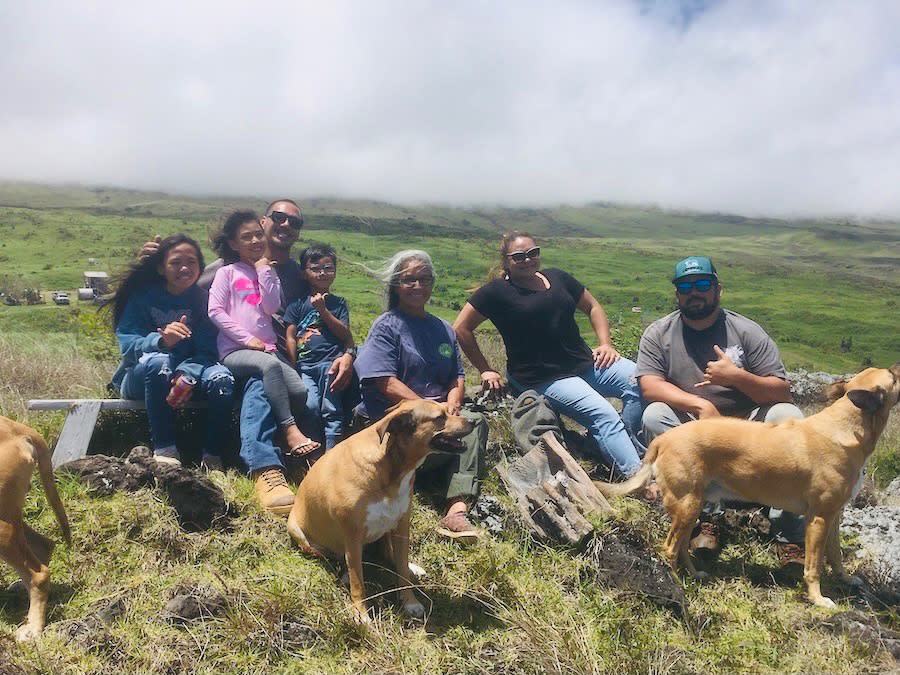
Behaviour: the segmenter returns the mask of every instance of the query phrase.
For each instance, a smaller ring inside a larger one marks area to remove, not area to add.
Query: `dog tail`
[[[598,481],[594,481],[594,484],[601,493],[607,497],[625,495],[630,494],[646,486],[653,478],[653,464],[645,459],[639,470],[628,479],[620,483],[610,483]]]
[[[654,464],[658,454],[658,444],[655,439],[650,445],[645,454],[641,468],[627,480],[621,483],[610,483],[594,481],[594,484],[605,497],[625,495],[630,494],[648,485],[655,477]]]
[[[42,436],[35,431],[27,435],[34,450],[35,458],[37,462],[40,478],[49,503],[54,512],[67,545],[71,547],[71,534],[69,521],[58,492],[55,483],[50,450]]]

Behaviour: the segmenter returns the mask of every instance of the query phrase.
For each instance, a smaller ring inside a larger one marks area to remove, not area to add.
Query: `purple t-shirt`
[[[446,402],[448,391],[465,375],[455,334],[449,323],[428,313],[425,317],[414,317],[395,309],[382,314],[373,325],[354,365],[361,382],[362,403],[356,408],[360,414],[373,420],[380,419],[393,404],[380,393],[371,378],[394,376],[423,398],[439,402]]]

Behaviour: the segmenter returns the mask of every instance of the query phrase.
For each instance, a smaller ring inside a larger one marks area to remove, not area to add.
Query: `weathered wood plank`
[[[66,410],[82,404],[95,402],[100,405],[100,410],[142,410],[146,408],[144,401],[117,399],[51,399],[45,400],[39,399],[37,400],[29,400],[27,406],[28,410]],[[207,407],[207,401],[190,401],[182,407],[195,409]]]
[[[52,464],[55,469],[66,462],[86,456],[88,448],[101,407],[101,400],[87,400],[71,406],[52,457]]]

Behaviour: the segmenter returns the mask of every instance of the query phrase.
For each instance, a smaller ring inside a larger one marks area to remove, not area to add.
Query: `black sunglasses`
[[[679,281],[674,284],[678,293],[682,295],[689,294],[694,289],[701,293],[708,292],[713,287],[714,283],[713,279],[706,278],[690,281]]]
[[[301,229],[304,223],[302,213],[300,217],[293,216],[280,211],[273,211],[267,215],[278,225],[283,225],[286,221],[292,229],[299,230]]]
[[[507,256],[517,263],[521,263],[528,259],[534,259],[540,257],[541,253],[540,246],[536,246],[525,251],[519,251],[507,254]]]

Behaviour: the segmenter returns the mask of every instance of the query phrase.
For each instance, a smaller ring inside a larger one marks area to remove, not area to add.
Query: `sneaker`
[[[280,467],[271,467],[254,472],[250,477],[255,480],[255,488],[260,505],[264,510],[287,517],[292,509],[295,495],[288,485],[284,473]]]
[[[220,456],[204,453],[201,462],[201,469],[207,472],[222,472],[225,470]]]
[[[465,512],[459,511],[447,515],[441,520],[437,532],[449,538],[465,543],[473,543],[480,537],[479,533],[475,526],[469,521]]]
[[[799,565],[803,566],[805,563],[805,546],[791,543],[779,543],[776,546],[780,564],[785,567],[789,565]]]
[[[689,551],[697,557],[706,560],[713,560],[719,555],[721,548],[719,540],[719,529],[717,525],[711,522],[701,521],[694,529],[691,534],[691,538],[689,544]]]
[[[155,449],[153,455],[156,462],[163,464],[167,464],[175,466],[181,466],[180,454],[176,448],[172,447],[173,448],[165,448]]]

